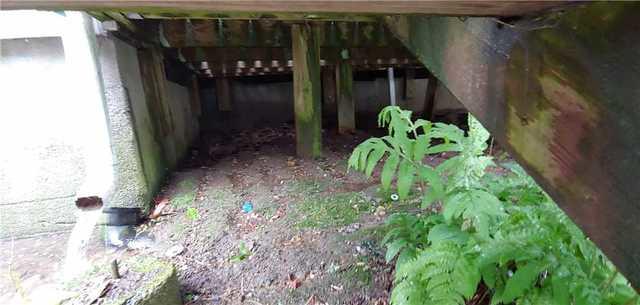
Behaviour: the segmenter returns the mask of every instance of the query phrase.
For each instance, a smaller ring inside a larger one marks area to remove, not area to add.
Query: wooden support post
[[[404,73],[402,90],[402,101],[400,106],[404,108],[409,108],[409,104],[410,100],[414,98],[415,94],[415,69],[411,67],[404,69]]]
[[[355,131],[355,105],[353,95],[353,79],[352,66],[349,61],[345,60],[338,61],[336,72],[336,85],[338,93],[338,121],[339,133],[343,134]]]
[[[323,106],[322,104],[323,116],[326,118],[330,118],[330,124],[334,124],[337,115],[336,88],[336,71],[334,66],[325,66],[322,72],[322,86]]]
[[[219,111],[226,112],[231,111],[232,109],[230,81],[227,77],[217,77],[216,80],[216,99]]]
[[[193,114],[196,118],[201,116],[202,112],[200,93],[200,89],[198,79],[198,77],[192,74],[189,90],[191,106]]]
[[[305,157],[320,157],[322,152],[321,125],[321,95],[319,45],[317,29],[308,24],[293,24],[292,31],[293,75],[294,103],[294,107],[296,130],[297,152],[298,156]]]
[[[438,84],[438,80],[434,75],[429,72],[429,75],[427,79],[428,83],[427,84],[424,103],[423,114],[423,118],[427,120],[433,120],[433,116],[435,107],[435,95]]]

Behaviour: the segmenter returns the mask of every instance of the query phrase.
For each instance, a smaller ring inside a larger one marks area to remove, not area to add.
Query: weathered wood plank
[[[270,20],[191,20],[178,19],[174,20],[163,20],[158,22],[158,31],[155,35],[160,36],[168,43],[167,47],[280,47],[289,46],[291,42],[290,31],[291,24],[280,21]],[[401,45],[380,22],[325,22],[320,24],[320,47],[401,47]],[[220,36],[222,39],[213,39]]]
[[[292,45],[294,66],[293,73],[294,104],[294,108],[296,131],[296,140],[297,154],[302,157],[320,157],[322,153],[321,122],[321,83],[318,35],[317,29],[308,24],[296,24],[292,26]]]
[[[154,13],[160,15],[164,13],[181,13],[188,15],[189,12],[195,14],[199,12],[234,12],[291,13],[302,12],[309,15],[326,13],[355,14],[413,14],[458,15],[489,16],[508,16],[529,14],[563,4],[563,2],[535,1],[485,1],[481,0],[453,1],[433,1],[425,0],[403,1],[384,1],[380,0],[368,1],[364,4],[358,1],[338,0],[329,0],[319,1],[307,0],[295,1],[273,0],[268,1],[260,0],[174,0],[170,1],[156,0],[3,0],[2,9],[91,10],[95,11],[106,10],[112,10]]]
[[[640,3],[605,2],[592,4],[542,19],[523,19],[510,26],[501,25],[489,18],[470,18],[464,21],[457,18],[435,17],[388,17],[388,24],[396,34],[441,81],[492,133],[533,176],[567,213],[622,271],[636,288],[640,286],[640,191],[640,148],[640,83],[637,76],[640,71],[640,25],[637,20],[640,15]]]

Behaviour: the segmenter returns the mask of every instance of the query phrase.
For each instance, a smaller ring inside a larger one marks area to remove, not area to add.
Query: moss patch
[[[342,273],[342,276],[350,286],[352,285],[356,287],[363,287],[371,285],[373,277],[371,269],[365,258],[362,260],[357,262],[351,266]]]
[[[330,185],[329,181],[323,180],[319,180],[310,179],[306,180],[295,180],[289,188],[292,193],[301,195],[305,196],[308,195],[312,195],[320,193],[326,190]]]
[[[370,204],[357,193],[341,193],[329,195],[320,194],[312,196],[302,202],[296,207],[296,212],[292,215],[298,219],[297,226],[304,228],[324,228],[345,225],[356,222],[361,214],[370,210]]]
[[[171,199],[171,204],[176,207],[181,208],[186,207],[193,203],[196,197],[197,185],[197,180],[192,177],[183,180],[179,182],[177,186],[174,194]]]

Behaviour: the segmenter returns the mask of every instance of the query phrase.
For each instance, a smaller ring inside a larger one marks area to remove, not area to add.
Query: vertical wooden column
[[[293,80],[294,98],[294,109],[296,129],[297,154],[301,157],[319,157],[322,153],[321,124],[321,82],[319,53],[318,29],[308,24],[293,24],[292,29]]]
[[[426,89],[424,105],[423,114],[423,118],[427,120],[432,120],[435,107],[435,95],[438,84],[438,79],[434,75],[429,72],[428,81]]]
[[[409,108],[410,100],[414,98],[415,94],[415,69],[410,67],[404,69],[404,73],[402,91],[402,101],[400,106],[405,109]]]
[[[189,92],[192,111],[193,114],[196,118],[201,116],[202,112],[201,105],[200,93],[200,89],[199,85],[198,78],[196,75],[192,75],[191,78],[189,86]]]
[[[325,66],[322,71],[322,92],[323,102],[322,106],[323,116],[331,124],[335,124],[335,119],[337,116],[336,75],[335,66],[331,65],[332,66]]]
[[[339,133],[343,134],[355,131],[355,104],[353,96],[353,77],[352,66],[348,60],[341,60],[337,62],[336,75],[336,82],[338,101],[337,100],[338,108],[338,125]]]
[[[217,77],[215,81],[216,83],[216,98],[219,111],[225,111],[223,112],[231,111],[232,109],[230,81],[228,77]]]

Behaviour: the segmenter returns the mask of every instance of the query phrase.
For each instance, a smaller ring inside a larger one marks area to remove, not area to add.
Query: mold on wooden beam
[[[290,29],[291,23],[273,20],[213,20],[181,19],[156,21],[158,25],[156,35],[161,36],[170,47],[280,47],[289,46],[291,42]],[[381,22],[335,22],[318,22],[320,34],[319,42],[322,47],[397,47],[402,46],[391,34]]]
[[[640,3],[588,3],[561,14],[554,13],[538,18],[524,18],[512,24],[506,25],[489,18],[405,17],[400,16],[385,18],[394,33],[493,134],[529,172],[628,278],[637,289],[640,285],[640,257],[637,250],[640,246],[637,238],[640,234],[640,196],[637,175],[640,171],[640,108],[636,102],[640,97],[637,75],[640,70],[640,28],[637,18],[640,14]]]
[[[319,32],[316,27],[309,24],[294,24],[291,29],[292,31],[292,45],[294,66],[293,73],[294,107],[294,111],[296,130],[296,142],[297,154],[302,157],[320,157],[322,153],[321,116],[321,86],[320,63],[320,51],[318,39]]]

